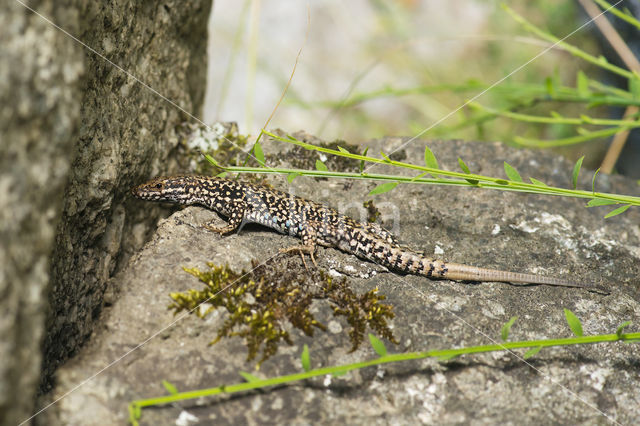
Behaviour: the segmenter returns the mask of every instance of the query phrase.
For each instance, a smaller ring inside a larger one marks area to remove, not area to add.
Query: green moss
[[[367,326],[393,343],[397,343],[387,323],[394,315],[391,305],[380,303],[386,298],[375,289],[359,295],[350,290],[347,279],[335,280],[319,270],[302,270],[298,264],[294,265],[295,260],[280,256],[260,266],[255,261],[253,271],[237,273],[226,266],[218,266],[208,262],[208,270],[202,271],[196,268],[184,268],[186,272],[196,277],[205,285],[204,289],[169,294],[173,302],[168,306],[176,314],[182,311],[188,311],[203,319],[213,311],[222,308],[226,310],[227,316],[211,344],[215,344],[223,338],[236,336],[244,338],[248,351],[247,361],[255,359],[261,349],[262,353],[258,366],[276,353],[281,342],[293,345],[290,333],[285,329],[287,322],[308,336],[313,336],[316,330],[326,331],[325,325],[316,320],[310,310],[311,303],[315,300],[331,304],[334,316],[343,318],[346,323],[352,351],[356,350],[363,340]]]

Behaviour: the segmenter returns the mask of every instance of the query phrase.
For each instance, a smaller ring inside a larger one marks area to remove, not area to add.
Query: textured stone
[[[206,62],[206,25],[211,1],[201,0],[155,2],[130,0],[122,2],[82,2],[79,39],[107,57],[109,61],[86,51],[86,79],[82,102],[82,126],[76,147],[76,153],[65,192],[65,204],[56,238],[52,262],[51,314],[48,323],[44,351],[44,385],[58,364],[76,351],[90,333],[102,306],[108,278],[117,270],[119,261],[126,258],[141,241],[142,232],[132,233],[132,224],[147,216],[150,211],[131,205],[128,200],[128,188],[153,174],[176,170],[175,155],[179,141],[174,128],[186,118],[181,111],[135,80],[134,76],[187,111],[198,114],[202,104]],[[148,222],[157,218],[157,211],[152,210]],[[113,64],[132,74],[127,75]]]
[[[520,316],[511,331],[511,340],[572,336],[562,313],[566,307],[582,319],[585,334],[612,333],[624,321],[636,319],[640,311],[637,270],[640,253],[639,212],[635,209],[605,221],[606,208],[586,209],[583,200],[454,187],[403,185],[374,199],[385,226],[395,231],[405,245],[448,260],[480,266],[563,276],[603,283],[612,290],[608,297],[574,289],[492,283],[468,284],[392,274],[373,264],[329,248],[319,248],[316,257],[319,266],[334,275],[348,274],[355,291],[362,292],[378,286],[395,308],[394,332],[401,344],[386,343],[390,353],[486,344],[500,341],[500,327],[514,315]],[[461,357],[442,363],[431,360],[392,364],[355,371],[340,377],[324,377],[261,391],[202,399],[141,412],[143,424],[170,424],[193,415],[202,424],[334,424],[498,423],[541,424],[605,423],[607,416],[623,424],[633,424],[640,414],[637,386],[637,361],[640,351],[637,344],[600,344],[546,349],[526,362],[504,352]],[[368,343],[352,354],[344,323],[310,339],[293,330],[294,347],[285,346],[255,373],[254,364],[245,362],[246,348],[239,337],[208,346],[226,315],[216,312],[205,321],[182,314],[176,317],[167,309],[169,293],[201,287],[199,281],[182,271],[182,266],[203,268],[208,261],[238,269],[249,267],[251,259],[264,260],[298,241],[256,226],[246,226],[240,233],[221,237],[197,226],[218,215],[198,207],[189,207],[160,222],[156,235],[111,282],[121,289],[118,300],[102,312],[102,326],[80,354],[60,369],[58,397],[110,364],[115,363],[59,402],[49,421],[73,424],[98,424],[93,413],[103,413],[102,423],[122,424],[127,418],[127,404],[135,399],[167,394],[161,382],[166,379],[184,391],[242,382],[241,370],[265,377],[301,372],[299,357],[304,343],[310,346],[312,367],[349,363],[377,357]],[[569,186],[572,164],[549,153],[513,149],[497,144],[445,141],[428,143],[444,167],[457,170],[457,157],[462,157],[474,172],[502,177],[504,159],[526,177],[531,176],[555,186]],[[358,207],[375,184],[362,181],[296,179],[289,188],[283,178],[271,178],[274,186],[325,203],[359,218]],[[634,181],[600,175],[597,185],[600,190],[628,194],[636,190]],[[271,165],[286,166],[291,158],[289,147],[278,143],[265,143],[264,150]],[[422,162],[425,142],[414,141],[399,153],[412,162]],[[370,152],[392,151],[404,141],[397,138],[370,142]],[[325,325],[333,321],[328,306],[316,304],[312,310]],[[584,170],[578,185],[590,189],[592,172]],[[384,173],[391,170],[381,166],[369,171]]]
[[[81,48],[70,39],[16,2],[10,1],[0,6],[0,331],[0,424],[16,424],[28,417],[32,409],[41,367],[40,346],[44,330],[44,319],[47,308],[46,295],[49,278],[49,257],[63,202],[62,194],[67,177],[73,146],[73,136],[79,119],[80,80],[83,70]],[[70,31],[77,31],[77,7],[70,1],[55,2],[30,2],[54,20],[67,23]]]
[[[199,115],[202,104],[206,63],[206,25],[211,4],[210,0],[166,1],[106,1],[28,1],[28,6],[109,59],[102,59],[42,18],[14,0],[0,6],[0,257],[0,424],[17,424],[32,412],[38,381],[46,391],[55,368],[77,350],[91,332],[104,301],[107,281],[132,252],[144,242],[146,233],[159,215],[160,209],[142,209],[128,201],[127,189],[152,175],[178,169],[173,157],[180,142],[174,129],[187,118],[185,114],[115,66],[121,67],[189,112]]]

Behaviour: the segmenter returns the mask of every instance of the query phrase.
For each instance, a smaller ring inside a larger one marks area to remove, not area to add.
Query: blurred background
[[[328,0],[306,2],[243,0],[215,0],[210,25],[208,84],[204,112],[205,122],[237,121],[242,134],[257,135],[276,105],[290,77],[299,49],[303,49],[288,91],[268,127],[294,131],[303,129],[328,141],[342,139],[354,144],[380,136],[417,136],[426,139],[440,138],[503,142],[518,146],[553,149],[573,160],[585,155],[584,166],[599,168],[614,135],[636,126],[628,123],[638,121],[637,111],[628,111],[624,122],[619,118],[639,100],[628,78],[553,45],[553,41],[531,30],[497,1],[467,0],[434,1]],[[607,57],[606,63],[630,69],[593,23],[576,30],[590,19],[584,8],[587,2],[600,11],[607,6],[590,1],[514,0],[506,3],[509,8],[546,35],[561,38],[577,31],[565,40],[587,55]],[[634,132],[614,160],[611,169],[640,179],[637,143]],[[634,51],[638,38],[638,26],[607,14],[626,48]],[[626,0],[620,6],[634,10],[639,2]],[[481,93],[471,106],[463,104]]]

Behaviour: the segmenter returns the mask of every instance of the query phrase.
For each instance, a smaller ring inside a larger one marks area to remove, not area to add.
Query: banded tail
[[[380,250],[369,253],[361,252],[357,254],[392,270],[404,273],[424,276],[433,279],[445,279],[467,281],[489,281],[522,284],[536,284],[565,287],[582,288],[600,294],[610,294],[605,288],[591,284],[585,284],[575,281],[552,277],[482,268],[462,264],[450,263],[425,257],[406,249],[395,246],[389,248],[381,243]]]

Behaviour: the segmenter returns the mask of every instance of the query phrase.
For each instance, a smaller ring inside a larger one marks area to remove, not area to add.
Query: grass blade
[[[582,157],[578,159],[574,166],[572,174],[572,182],[573,188],[574,190],[577,188],[577,184],[578,176],[584,159],[584,155]]]

